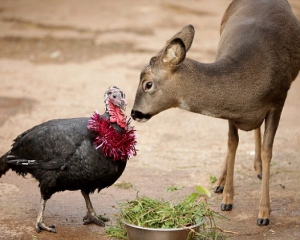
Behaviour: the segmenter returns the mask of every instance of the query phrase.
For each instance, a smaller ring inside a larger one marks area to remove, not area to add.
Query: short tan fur
[[[229,6],[223,17],[221,25],[221,36],[215,63],[201,63],[186,57],[186,52],[190,49],[194,35],[194,29],[192,25],[188,25],[168,41],[164,47],[156,56],[152,57],[149,64],[142,70],[134,104],[131,114],[136,121],[144,122],[160,112],[173,107],[228,120],[229,125],[228,140],[228,150],[223,169],[216,188],[214,192],[223,192],[223,197],[221,209],[227,211],[232,209],[234,192],[233,185],[234,163],[239,140],[238,129],[247,131],[255,130],[255,156],[254,165],[258,176],[262,178],[261,197],[257,222],[258,225],[268,225],[270,214],[269,182],[273,143],[286,97],[292,82],[296,77],[300,68],[300,24],[292,12],[290,5],[286,0],[234,0]],[[260,127],[264,121],[265,125],[263,138],[261,138]]]

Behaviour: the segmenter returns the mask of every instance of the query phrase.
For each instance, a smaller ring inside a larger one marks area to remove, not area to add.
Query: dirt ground
[[[219,27],[222,15],[231,0],[214,0],[210,1],[198,0],[175,1],[167,0],[138,1],[128,0],[101,1],[95,0],[78,1],[66,0],[1,0],[0,6],[0,155],[4,154],[9,148],[14,138],[26,129],[50,119],[89,116],[96,110],[103,111],[103,93],[110,85],[116,85],[126,92],[128,103],[127,115],[129,115],[133,103],[141,69],[163,46],[165,41],[187,24],[194,24],[196,32],[195,40],[187,56],[203,62],[213,62],[219,38]],[[210,176],[218,176],[226,153],[227,143],[227,121],[207,117],[176,109],[172,109],[160,114],[144,124],[134,122],[138,137],[138,156],[130,159],[124,173],[118,181],[133,184],[136,190],[132,188],[127,189],[114,185],[90,196],[96,211],[109,217],[113,220],[118,212],[118,203],[128,199],[134,199],[137,193],[155,198],[173,199],[186,196],[193,191],[194,186],[201,185],[212,190],[214,185],[210,183]],[[256,226],[261,183],[253,169],[254,133],[240,132],[240,144],[238,149],[235,170],[235,194],[234,207],[231,212],[221,212],[230,219],[218,221],[220,228],[230,231],[227,235],[229,239],[292,239],[300,239],[300,194],[298,184],[300,168],[300,110],[300,76],[290,90],[275,141],[271,172],[270,189],[272,213],[269,226],[261,227]],[[40,199],[38,184],[31,176],[23,178],[10,171],[0,179],[0,239],[34,239],[39,240],[62,239],[109,239],[105,234],[105,228],[94,225],[83,226],[82,219],[86,212],[84,200],[79,191],[56,193],[47,203],[45,214],[45,224],[55,224],[58,233],[35,232],[34,227]],[[210,202],[214,210],[220,212],[221,195],[212,192]],[[300,0],[290,0],[294,12],[300,20]],[[185,187],[181,190],[167,193],[166,188],[181,185]]]

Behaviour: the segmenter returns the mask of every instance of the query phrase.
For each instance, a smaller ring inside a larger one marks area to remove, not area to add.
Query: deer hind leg
[[[273,144],[278,125],[280,120],[281,110],[279,111],[270,111],[267,115],[265,121],[265,128],[263,140],[261,153],[262,163],[262,181],[261,198],[259,208],[259,212],[257,222],[257,224],[261,226],[269,224],[270,210],[269,186],[270,170],[270,164],[272,157]]]
[[[260,127],[256,129],[255,129],[254,133],[255,137],[255,149],[254,164],[254,168],[257,174],[257,177],[260,179],[262,179],[262,168],[261,151],[261,132]]]
[[[236,151],[237,149],[239,140],[238,131],[237,127],[230,121],[229,122],[228,144],[228,150],[227,155],[224,166],[223,167],[222,173],[218,183],[220,185],[215,189],[222,188],[222,186],[224,186],[223,191],[223,197],[221,206],[221,210],[224,211],[228,211],[232,210],[233,202],[234,188],[233,183],[234,167]]]

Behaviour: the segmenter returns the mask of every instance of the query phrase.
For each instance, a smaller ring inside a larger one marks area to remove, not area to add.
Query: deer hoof
[[[256,176],[260,179],[262,179],[262,173],[261,173]]]
[[[223,204],[222,202],[221,206],[221,210],[224,211],[231,211],[233,207],[233,205],[231,204]]]
[[[266,219],[258,218],[257,221],[257,225],[261,226],[265,226],[269,225],[269,220],[267,217]]]
[[[214,191],[216,193],[223,193],[224,186],[217,186]]]

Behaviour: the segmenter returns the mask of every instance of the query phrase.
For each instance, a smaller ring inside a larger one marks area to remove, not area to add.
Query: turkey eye
[[[152,82],[147,82],[145,86],[146,91],[147,90],[151,89],[152,85],[153,85]]]

